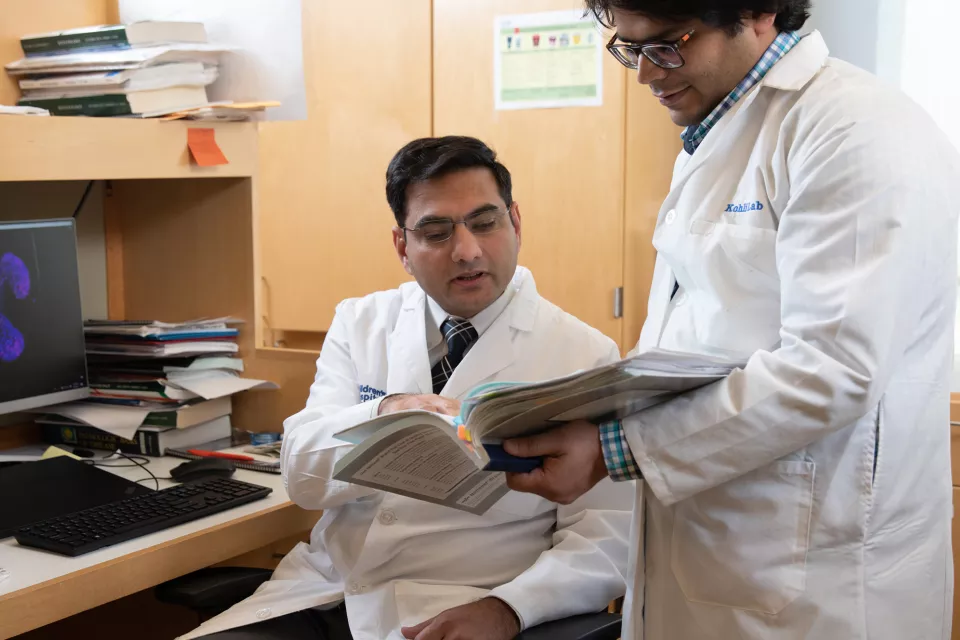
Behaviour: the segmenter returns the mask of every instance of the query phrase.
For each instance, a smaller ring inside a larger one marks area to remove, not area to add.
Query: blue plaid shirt
[[[718,105],[699,125],[686,128],[682,135],[684,143],[684,150],[692,156],[709,132],[731,108],[758,83],[776,63],[786,55],[802,39],[797,32],[781,32],[754,67],[722,103]]]
[[[766,75],[768,71],[794,47],[801,39],[797,32],[781,32],[755,66],[722,103],[717,106],[698,126],[688,128],[683,132],[684,148],[687,153],[692,155],[709,132],[724,115]],[[628,443],[620,420],[600,425],[600,436],[603,454],[610,477],[615,481],[627,481],[642,478],[642,474]]]

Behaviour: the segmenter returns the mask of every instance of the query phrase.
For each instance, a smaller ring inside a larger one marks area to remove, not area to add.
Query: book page
[[[481,515],[507,491],[504,475],[480,471],[474,458],[463,449],[469,445],[460,442],[438,427],[420,424],[385,429],[356,446],[336,464],[334,475],[335,479],[458,509]]]

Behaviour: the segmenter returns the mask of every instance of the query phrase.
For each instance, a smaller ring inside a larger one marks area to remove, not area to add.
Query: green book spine
[[[122,452],[131,455],[160,456],[159,436],[158,432],[138,432],[135,440],[125,439],[89,426],[74,426],[42,424],[42,438],[46,443],[58,445],[69,445],[81,448],[114,451],[118,449]]]
[[[33,106],[49,110],[52,115],[61,116],[95,116],[93,117],[132,115],[132,110],[124,94],[106,94],[105,95],[71,98],[19,100],[17,105],[24,106]]]
[[[166,427],[178,427],[178,414],[174,411],[155,411],[148,414],[143,423],[144,425]]]
[[[21,39],[21,48],[26,56],[32,56],[102,48],[130,48],[126,30],[122,25],[112,29],[100,29],[82,33],[61,34]]]

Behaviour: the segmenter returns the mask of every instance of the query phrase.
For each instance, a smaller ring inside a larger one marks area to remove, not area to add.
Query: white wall
[[[877,47],[879,24],[879,0],[814,0],[812,16],[805,30],[819,30],[824,37],[833,57],[839,58],[875,73],[877,69]]]

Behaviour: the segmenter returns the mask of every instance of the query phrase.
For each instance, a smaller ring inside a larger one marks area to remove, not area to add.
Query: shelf
[[[257,166],[257,123],[189,123],[182,121],[166,122],[120,118],[46,117],[3,115],[0,121],[0,182],[113,179],[219,178],[254,176]],[[192,164],[187,147],[187,129],[195,127],[215,128],[217,141],[230,164],[214,167],[199,167]]]

